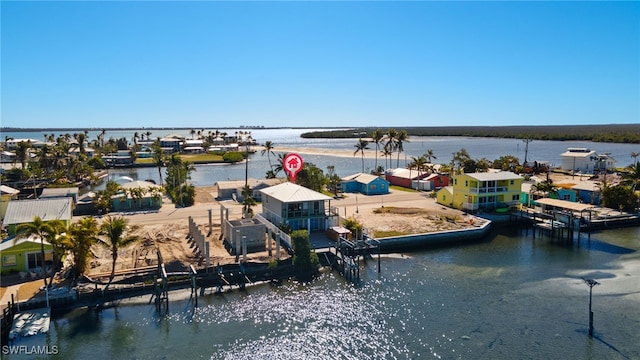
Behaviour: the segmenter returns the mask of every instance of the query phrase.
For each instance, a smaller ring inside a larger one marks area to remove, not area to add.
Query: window
[[[512,201],[518,201],[520,199],[520,195],[518,194],[512,196]]]
[[[510,185],[514,185],[515,181],[514,180],[510,180]]]
[[[465,180],[465,187],[466,187],[470,186],[468,184],[468,180]]]

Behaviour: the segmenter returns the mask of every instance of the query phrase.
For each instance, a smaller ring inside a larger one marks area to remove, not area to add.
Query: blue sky
[[[640,2],[162,2],[27,2],[1,1],[1,125],[12,127],[192,127],[215,128],[245,125],[278,126],[395,126],[600,124],[640,122]]]

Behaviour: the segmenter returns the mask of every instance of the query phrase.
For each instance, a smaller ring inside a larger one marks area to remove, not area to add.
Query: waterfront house
[[[442,188],[437,194],[437,201],[444,205],[463,210],[472,211],[476,211],[482,209],[495,209],[519,204],[521,191],[522,177],[514,173],[506,171],[495,171],[493,172],[471,173],[465,173],[453,176],[453,186]]]
[[[184,138],[178,135],[170,135],[164,137],[160,139],[160,145],[163,150],[167,153],[180,152],[180,151]]]
[[[0,152],[0,163],[12,163],[16,161],[17,161],[16,154],[13,152],[3,150],[1,151]]]
[[[568,148],[568,150],[561,154],[562,160],[561,169],[567,171],[574,173],[595,173],[601,171],[605,171],[609,169],[615,169],[616,163],[614,159],[609,154],[599,154],[595,151],[587,148]]]
[[[362,173],[358,173],[342,178],[341,186],[342,191],[348,193],[354,193],[358,192],[367,195],[372,195],[389,194],[389,182],[382,177],[370,174]]]
[[[133,164],[133,159],[131,155],[131,150],[119,150],[115,153],[110,153],[102,157],[104,161],[107,166],[128,166]]]
[[[122,191],[112,197],[111,202],[113,212],[114,211],[119,211],[153,209],[159,209],[162,205],[162,187],[147,181],[131,181],[121,185]]]
[[[9,202],[4,219],[3,224],[7,229],[10,236],[15,235],[17,226],[24,223],[31,223],[36,216],[40,217],[43,221],[60,220],[67,226],[71,223],[72,217],[73,199],[70,197],[37,199],[13,201]]]
[[[19,195],[20,191],[5,185],[0,185],[0,220],[4,219],[9,202],[13,200],[17,200]]]
[[[601,184],[598,182],[590,180],[577,180],[559,184],[557,184],[560,193],[566,195],[558,195],[559,199],[595,205],[600,205],[600,195],[601,191],[600,188]],[[570,196],[565,194],[570,193]]]
[[[29,273],[31,278],[35,278],[41,276],[42,266],[52,267],[53,255],[52,245],[46,241],[43,242],[45,251],[45,257],[43,262],[41,249],[42,245],[39,237],[32,236],[23,238],[11,238],[7,239],[0,244],[0,270],[3,275],[5,274],[19,272],[24,279]]]
[[[319,230],[324,231],[330,227],[335,226],[339,224],[339,218],[337,208],[331,208],[330,203],[332,198],[323,194],[290,182],[286,182],[281,184],[273,186],[260,190],[262,194],[262,207],[263,211],[262,216],[275,225],[286,224],[293,230],[305,229],[310,232]]]
[[[26,138],[23,138],[19,139],[9,139],[5,141],[5,145],[7,149],[13,149],[17,148],[18,144],[22,142],[30,144],[32,148],[39,148],[45,145],[45,142],[39,140]]]

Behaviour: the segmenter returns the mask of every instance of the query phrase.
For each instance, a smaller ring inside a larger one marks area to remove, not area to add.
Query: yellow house
[[[474,211],[481,209],[493,209],[506,207],[519,204],[521,191],[522,177],[514,173],[505,171],[498,171],[496,172],[470,173],[455,175],[451,186],[446,187],[440,190],[437,194],[437,202],[443,205],[463,210]]]

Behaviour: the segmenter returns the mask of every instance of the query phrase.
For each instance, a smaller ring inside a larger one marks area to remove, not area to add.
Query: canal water
[[[60,359],[428,359],[640,359],[638,331],[640,327],[640,227],[600,231],[569,245],[514,229],[501,229],[482,241],[461,246],[436,248],[383,256],[381,272],[377,273],[377,261],[370,261],[363,265],[361,286],[353,286],[334,272],[326,272],[310,284],[286,282],[278,286],[265,284],[216,295],[208,291],[199,300],[196,308],[187,290],[170,293],[169,314],[158,315],[148,296],[131,299],[99,312],[81,309],[52,319],[50,333],[29,339],[21,339],[16,345],[56,347]],[[594,337],[588,337],[589,289],[581,277],[597,280],[601,284],[593,287]],[[13,354],[6,359],[22,358]]]

